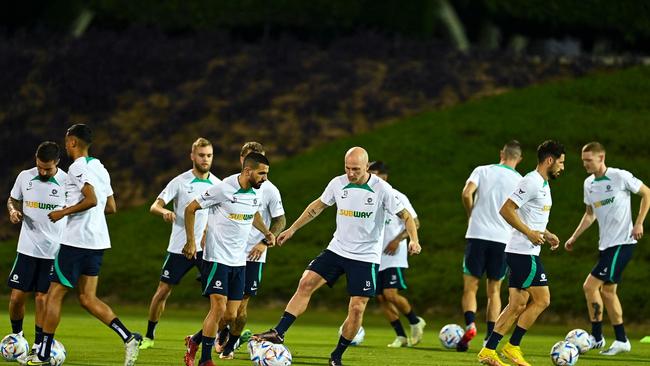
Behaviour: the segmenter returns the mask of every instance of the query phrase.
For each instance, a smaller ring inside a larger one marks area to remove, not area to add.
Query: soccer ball
[[[58,366],[62,365],[65,361],[67,354],[66,350],[62,343],[55,339],[54,339],[53,343],[51,347],[50,356],[50,364],[53,366]]]
[[[352,340],[350,344],[350,345],[355,346],[359,345],[364,341],[365,337],[365,331],[363,327],[361,326],[358,331],[354,338]],[[338,331],[339,336],[341,336],[342,335],[343,325],[341,325]]]
[[[290,351],[282,344],[276,344],[266,341],[259,342],[251,340],[248,345],[248,349],[251,361],[254,366],[290,366],[292,363],[292,357]]]
[[[578,348],[580,354],[584,354],[592,348],[592,340],[589,333],[581,329],[575,329],[570,331],[565,338],[565,342],[566,341],[574,345]]]
[[[0,351],[3,358],[8,361],[14,361],[21,357],[24,357],[29,351],[29,345],[26,339],[22,335],[18,334],[9,334],[3,338],[0,342]]]
[[[460,341],[464,334],[464,331],[462,327],[456,324],[447,324],[440,330],[439,337],[441,344],[446,348],[451,349],[456,348],[456,346]]]
[[[554,365],[563,366],[572,366],[576,364],[578,360],[579,354],[578,348],[574,345],[566,341],[559,341],[552,347],[550,355],[552,361]]]

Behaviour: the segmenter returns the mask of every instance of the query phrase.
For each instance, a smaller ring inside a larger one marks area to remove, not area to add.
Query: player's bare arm
[[[500,210],[501,215],[511,226],[525,235],[526,235],[531,242],[536,245],[541,245],[545,242],[544,233],[530,229],[527,225],[523,223],[516,211],[518,208],[516,204],[509,198],[504,204]]]
[[[636,220],[633,228],[632,235],[635,240],[640,240],[643,236],[644,232],[643,225],[644,221],[650,207],[650,189],[644,184],[642,184],[638,194],[642,197],[640,205],[639,213]]]
[[[478,187],[475,183],[471,182],[467,182],[463,189],[461,197],[462,197],[462,202],[466,212],[468,218],[470,217],[474,204],[474,194]]]
[[[196,249],[194,232],[194,228],[196,215],[196,211],[202,208],[196,200],[192,200],[185,209],[185,220],[186,242],[184,246],[182,251],[184,256],[189,259],[193,258],[196,254]]]
[[[556,250],[559,246],[559,242],[560,244],[559,238],[554,234],[548,230],[545,230],[544,234],[544,238],[551,246],[551,250]]]
[[[22,213],[22,201],[9,197],[7,204],[7,207],[9,215],[10,223],[15,224],[19,223],[22,219],[23,214]]]
[[[307,206],[306,208],[300,216],[288,229],[284,231],[278,236],[277,241],[278,245],[282,245],[293,236],[295,232],[311,221],[319,215],[323,210],[329,206],[324,203],[318,198]]]
[[[258,212],[256,212],[253,221],[253,226],[263,234],[269,246],[274,246],[275,244],[276,239],[274,234],[267,228],[261,215],[258,210]]]
[[[421,247],[419,241],[416,224],[414,218],[405,208],[396,214],[402,220],[403,220],[410,240],[408,250],[410,254],[419,254],[421,251]]]
[[[590,205],[586,205],[586,209],[584,214],[578,226],[570,238],[564,243],[565,250],[569,251],[573,251],[573,246],[578,238],[580,236],[591,226],[596,219],[593,209]]]
[[[284,215],[272,218],[271,221],[269,230],[277,237],[279,235],[286,225],[286,219]],[[257,261],[262,255],[268,246],[265,242],[260,242],[251,249],[248,256],[248,260],[253,261]]]
[[[389,242],[389,243],[384,250],[384,253],[388,255],[395,255],[395,253],[399,247],[400,242],[408,237],[408,233],[405,229],[402,232]],[[414,219],[416,226],[417,229],[419,229],[420,225],[419,219],[416,217]]]
[[[72,206],[63,209],[50,212],[48,216],[52,222],[56,222],[65,216],[75,213],[82,212],[96,206],[98,201],[94,190],[93,186],[87,183],[85,183],[81,191],[84,197],[80,202]]]
[[[174,212],[165,208],[165,204],[163,200],[158,197],[150,207],[150,212],[157,215],[161,216],[165,222],[171,223],[175,221],[176,217]]]
[[[116,202],[113,195],[107,197],[107,199],[104,211],[105,215],[115,214],[117,211],[117,207]]]

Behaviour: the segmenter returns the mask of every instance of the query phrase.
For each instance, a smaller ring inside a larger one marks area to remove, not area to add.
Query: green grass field
[[[394,332],[377,313],[370,313],[365,320],[366,339],[361,346],[350,347],[344,357],[344,365],[450,365],[477,365],[476,356],[480,342],[478,338],[483,336],[482,328],[467,354],[443,349],[437,338],[437,332],[446,322],[442,320],[428,320],[423,343],[414,348],[390,349],[385,345],[394,339]],[[62,322],[56,336],[65,346],[68,352],[67,366],[88,365],[119,365],[123,360],[122,344],[113,332],[90,316],[79,310],[73,302],[65,306]],[[293,365],[325,365],[338,337],[337,330],[344,317],[344,313],[316,309],[310,310],[296,322],[287,334],[286,343],[294,357]],[[169,309],[163,316],[157,331],[155,348],[141,352],[137,365],[181,365],[184,352],[183,337],[201,327],[204,309]],[[524,339],[523,349],[532,365],[551,365],[548,355],[551,346],[571,329],[565,326],[550,326],[542,324],[534,327]],[[637,342],[647,328],[632,328],[629,335],[633,343],[632,353],[609,358],[599,355],[595,350],[580,357],[578,365],[650,365],[650,345]],[[282,310],[260,310],[251,308],[249,327],[255,332],[267,329],[275,324]],[[141,310],[127,309],[121,317],[125,324],[133,330],[142,331],[146,324],[146,314]],[[251,365],[243,346],[236,354],[236,359],[231,361],[216,360],[217,365]],[[29,315],[24,323],[28,340],[32,342],[33,318]],[[605,327],[605,337],[612,338],[611,328]],[[0,319],[6,319],[6,313],[0,313]]]

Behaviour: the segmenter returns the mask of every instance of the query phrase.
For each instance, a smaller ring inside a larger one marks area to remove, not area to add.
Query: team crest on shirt
[[[58,192],[58,190],[56,189],[52,189],[50,196],[53,197],[59,197]]]
[[[606,192],[611,192],[612,190],[612,189],[611,185],[607,185],[606,188]]]
[[[365,205],[374,205],[374,202],[372,197],[368,197],[365,203]]]

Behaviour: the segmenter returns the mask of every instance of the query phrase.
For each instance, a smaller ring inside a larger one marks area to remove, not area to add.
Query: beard
[[[50,181],[48,180],[52,177],[45,175],[40,175],[39,173],[38,177],[40,181],[45,182]]]
[[[250,181],[249,179],[249,184],[255,189],[260,189],[260,188],[264,181],[257,182],[251,179]]]
[[[202,174],[208,173],[210,170],[211,166],[209,166],[206,168],[198,164],[195,164],[195,168],[198,169],[196,170]]]

